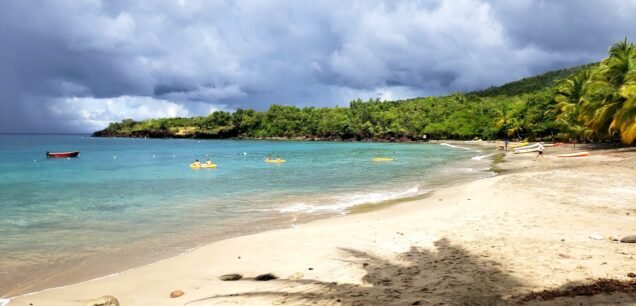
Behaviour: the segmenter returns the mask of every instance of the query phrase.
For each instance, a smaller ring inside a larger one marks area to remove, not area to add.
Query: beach
[[[162,260],[215,241],[283,228],[340,215],[419,198],[434,190],[455,184],[493,175],[491,167],[493,148],[480,146],[476,143],[463,143],[458,146],[434,143],[357,143],[277,141],[93,138],[81,135],[0,135],[0,213],[0,299],[84,281]],[[73,147],[82,152],[80,157],[72,159],[42,159],[45,148],[56,147]],[[192,160],[208,158],[219,165],[213,169],[193,169],[188,165]],[[283,156],[289,161],[282,164],[265,163],[264,158],[272,152]],[[373,161],[378,155],[392,160]]]
[[[395,305],[476,304],[487,305],[515,303],[522,295],[547,289],[558,289],[592,282],[598,278],[631,279],[626,275],[636,272],[636,244],[613,241],[636,233],[636,150],[632,148],[614,149],[596,149],[577,145],[577,150],[588,150],[591,156],[578,158],[558,158],[555,154],[572,152],[572,147],[547,147],[545,157],[535,160],[535,153],[514,155],[510,151],[497,166],[500,175],[436,190],[423,198],[382,209],[319,220],[289,228],[270,231],[218,241],[171,258],[90,281],[12,298],[10,305],[85,305],[89,300],[106,295],[115,296],[122,305],[307,305]],[[636,292],[618,293],[530,301],[529,304],[615,304],[636,305]],[[236,281],[220,281],[220,275],[239,273],[244,277]],[[254,277],[271,272],[280,279],[257,282]],[[185,294],[175,298],[169,297],[174,290],[180,290]]]

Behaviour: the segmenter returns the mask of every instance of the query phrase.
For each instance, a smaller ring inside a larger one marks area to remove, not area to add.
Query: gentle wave
[[[303,203],[297,203],[278,209],[281,213],[290,213],[301,212],[305,213],[324,212],[335,212],[344,213],[349,208],[364,204],[375,204],[387,201],[417,196],[427,193],[429,191],[421,190],[417,186],[404,191],[394,192],[376,192],[364,194],[360,194],[341,197],[335,199],[334,204],[318,205]]]
[[[8,299],[0,299],[0,306],[4,306],[9,304],[10,300]]]
[[[498,153],[492,153],[490,154],[477,156],[470,158],[473,160],[481,160],[488,157],[496,155]]]
[[[471,151],[475,151],[480,152],[477,150],[465,147],[454,145],[446,143],[440,143],[440,145],[454,148],[466,150]]]

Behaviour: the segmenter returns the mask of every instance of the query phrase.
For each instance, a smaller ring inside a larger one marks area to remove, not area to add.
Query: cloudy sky
[[[484,88],[554,69],[601,60],[610,44],[625,37],[633,41],[636,30],[636,0],[535,1],[527,0],[431,0],[261,1],[168,0],[162,1],[105,0],[0,0],[0,132],[86,132],[105,127],[110,122],[127,118],[142,119],[155,117],[204,115],[215,110],[232,110],[238,107],[264,110],[272,103],[305,106],[346,105],[353,98],[396,99]]]

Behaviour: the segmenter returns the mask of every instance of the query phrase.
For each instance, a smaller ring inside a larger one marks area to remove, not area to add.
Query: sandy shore
[[[636,273],[636,244],[613,242],[607,237],[636,235],[636,149],[604,150],[590,151],[592,155],[584,158],[557,158],[555,154],[572,150],[566,147],[547,148],[545,158],[534,161],[535,154],[508,155],[500,165],[502,175],[436,191],[427,198],[375,211],[317,221],[289,229],[277,230],[220,241],[179,256],[100,279],[14,298],[9,305],[84,305],[87,300],[106,295],[116,296],[123,305],[270,305],[274,304],[361,305],[505,304],[514,302],[516,297],[537,290],[563,288],[573,284],[588,283],[598,278],[629,279],[628,272]],[[636,305],[636,293],[614,293],[530,303],[535,304],[613,304]],[[241,273],[243,280],[223,282],[216,277],[229,273]],[[265,282],[252,280],[258,275],[271,272],[281,278]],[[170,292],[179,289],[186,294],[177,298],[170,298]]]

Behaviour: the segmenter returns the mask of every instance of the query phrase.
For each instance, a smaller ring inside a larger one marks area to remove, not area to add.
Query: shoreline
[[[342,210],[332,211],[333,210],[311,212],[299,211],[280,212],[266,220],[228,220],[226,228],[235,228],[237,224],[241,225],[238,232],[229,230],[217,231],[212,235],[204,231],[190,231],[179,240],[166,237],[170,242],[162,249],[154,249],[143,242],[132,244],[123,249],[101,250],[99,254],[81,258],[79,257],[57,262],[54,268],[48,269],[44,266],[35,266],[28,269],[20,269],[20,275],[13,281],[14,285],[7,288],[4,297],[26,294],[61,286],[67,286],[77,283],[125,271],[180,255],[217,241],[278,229],[283,229],[318,220],[336,217],[346,214],[352,214],[383,209],[406,202],[428,197],[432,190],[443,188],[473,180],[478,176],[488,176],[492,168],[490,158],[479,162],[472,161],[468,158],[456,161],[437,170],[444,173],[446,168],[452,169],[460,167],[462,163],[478,164],[476,172],[460,179],[449,180],[445,177],[431,180],[429,185],[420,190],[424,194],[408,195],[402,195],[398,198],[391,198],[375,202],[371,199],[369,203],[346,205]],[[492,149],[488,143],[484,142],[472,143],[465,145],[476,151],[480,149]],[[447,142],[461,146],[466,142]],[[37,281],[31,283],[28,281],[34,277]],[[456,146],[447,150],[456,150]],[[160,239],[159,235],[152,240]],[[398,184],[397,188],[404,187]]]
[[[286,142],[290,141],[311,142],[326,142],[359,143],[390,143],[413,144],[429,143],[436,144],[447,142],[455,142],[459,143],[464,142],[472,142],[477,140],[447,139],[424,139],[404,137],[402,138],[363,138],[359,139],[353,138],[329,138],[305,136],[291,137],[224,137],[207,137],[185,136],[174,135],[172,136],[154,136],[145,134],[135,135],[95,135],[94,133],[86,135],[89,137],[94,138],[144,139],[191,140],[222,140],[245,141],[277,141]],[[501,141],[499,140],[480,140],[479,141],[490,142]]]
[[[269,233],[290,230],[294,228],[283,227],[285,228],[273,228],[262,230],[254,230],[254,232],[220,239],[200,246],[193,247],[179,254],[117,272],[72,284],[57,286],[36,291],[5,298],[14,302],[9,305],[17,305],[15,300],[20,298],[32,296],[54,290],[69,288],[101,280],[144,268],[148,266],[161,265],[162,262],[170,261],[197,251],[202,248],[206,248],[218,243],[224,243],[232,240],[262,235],[266,235]],[[344,219],[350,216],[356,216],[377,213],[402,205],[414,204],[414,202],[418,202],[435,195],[438,191],[467,184],[469,182],[460,182],[455,184],[428,192],[420,195],[404,198],[385,201],[377,204],[362,204],[351,207],[347,214],[341,215],[335,215],[324,217],[314,217],[317,218],[306,222],[295,224],[298,226],[314,225],[323,222],[330,223],[331,220],[335,220]],[[481,180],[486,178],[470,180],[472,181]]]
[[[473,232],[460,229],[467,223],[480,223],[478,216],[489,222],[495,220],[472,205],[506,215],[506,195],[502,201],[501,194],[511,195],[517,181],[552,169],[526,169],[538,166],[528,161],[528,155],[523,156],[507,154],[503,167],[506,174],[440,189],[429,193],[425,198],[389,206],[382,209],[314,221],[291,228],[274,230],[217,241],[183,254],[143,266],[73,285],[49,289],[12,298],[11,305],[46,305],[46,301],[55,301],[57,305],[83,305],[81,301],[107,294],[115,296],[125,305],[143,305],[151,302],[155,305],[169,305],[220,294],[233,294],[237,291],[239,295],[220,299],[270,302],[281,298],[282,292],[273,297],[269,295],[255,296],[247,293],[264,289],[279,291],[291,283],[299,287],[312,287],[308,282],[321,288],[336,280],[335,291],[363,291],[359,297],[343,297],[343,301],[361,301],[380,294],[364,288],[370,283],[373,289],[382,285],[369,276],[385,273],[387,268],[366,269],[363,264],[341,264],[346,260],[362,258],[368,262],[378,261],[391,267],[396,253],[404,258],[421,256],[428,258],[435,255],[427,249],[450,250],[465,257],[472,257],[469,253],[486,250],[479,244],[473,245],[482,238],[476,232],[485,227],[472,228]],[[284,279],[265,283],[252,281],[220,282],[215,277],[227,273],[243,273],[247,278],[271,271]],[[590,166],[590,161],[611,164],[619,149],[599,154],[602,160],[568,160],[566,171],[573,171],[572,166]],[[287,301],[293,304],[300,299],[322,299],[325,295],[312,295],[301,289],[300,293],[287,292]],[[531,210],[535,201],[533,195],[523,194],[516,200]],[[523,284],[511,291],[512,295],[534,288],[551,287]],[[185,290],[186,296],[174,301],[168,297],[171,290]],[[633,221],[633,214],[622,217],[617,224],[625,226],[627,232],[636,230],[622,219]],[[468,266],[468,275],[474,269],[499,266],[479,261],[478,265]],[[508,271],[491,270],[497,281],[504,274],[515,274]],[[300,278],[307,282],[293,281],[288,276],[296,273],[306,274]],[[131,290],[120,284],[139,283],[139,290]],[[409,276],[412,283],[423,280],[417,273]],[[435,294],[437,286],[430,295],[444,301],[445,294]],[[554,163],[557,159],[548,152],[545,162]],[[635,152],[627,152],[628,159],[633,165]],[[520,235],[508,225],[500,228]],[[487,252],[489,257],[505,258],[496,253]],[[510,275],[516,283],[522,284],[518,275]],[[313,244],[325,245],[327,250],[308,243],[314,238]],[[392,289],[404,292],[404,288],[389,285]],[[622,207],[618,210],[634,211],[633,207]],[[411,237],[414,231],[426,237]],[[232,255],[243,253],[243,261]],[[496,205],[489,203],[488,197],[493,197]],[[357,252],[342,251],[344,246]],[[309,271],[307,265],[320,267]],[[440,275],[454,275],[453,270]],[[454,293],[461,295],[468,294],[463,291]],[[399,300],[406,302],[406,294]],[[404,273],[393,275],[402,278]],[[259,259],[251,258],[258,253]],[[628,200],[633,195],[627,192]],[[617,261],[608,266],[615,267]],[[559,277],[552,281],[564,280]]]

